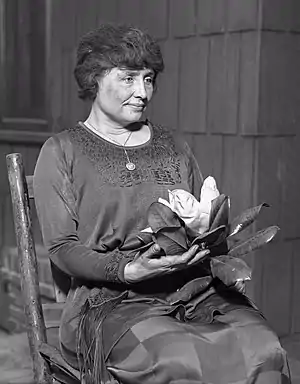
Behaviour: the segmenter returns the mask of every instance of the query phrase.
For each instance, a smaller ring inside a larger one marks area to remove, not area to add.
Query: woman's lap
[[[278,338],[274,331],[270,328],[264,318],[257,311],[250,309],[236,309],[223,315],[216,316],[216,321],[229,325],[236,337],[238,343],[243,353],[246,369],[249,377],[253,378],[253,382],[258,383],[287,383],[290,381],[284,379],[278,372],[282,372],[287,378],[289,374],[288,369],[286,352],[282,347]],[[270,377],[269,382],[267,377]]]
[[[228,296],[213,294],[202,302],[195,300],[185,304],[171,305],[156,299],[127,300],[118,305],[114,310],[107,314],[101,328],[93,319],[85,330],[88,336],[87,345],[93,340],[101,340],[103,361],[109,371],[123,384],[192,384],[196,383],[209,384],[289,384],[286,355],[275,333],[270,329],[264,318],[244,297]],[[98,361],[97,353],[91,350],[91,365]],[[92,320],[99,308],[95,307],[87,314]]]
[[[116,342],[107,359],[107,366],[112,374],[119,378],[121,382],[133,384],[137,383],[150,384],[181,383],[190,384],[194,383],[225,384],[259,383],[270,384],[289,383],[288,379],[284,379],[281,372],[286,370],[286,357],[277,337],[257,311],[251,308],[232,309],[224,314],[216,314],[212,323],[204,323],[195,318],[191,321],[184,322],[172,316],[155,316],[144,319],[136,323]]]

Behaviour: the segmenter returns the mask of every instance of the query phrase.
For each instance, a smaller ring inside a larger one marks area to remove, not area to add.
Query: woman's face
[[[99,89],[94,104],[100,113],[104,115],[106,119],[123,126],[139,121],[147,105],[151,99],[153,92],[154,72],[150,69],[136,70],[132,70],[124,68],[113,68],[98,81]]]

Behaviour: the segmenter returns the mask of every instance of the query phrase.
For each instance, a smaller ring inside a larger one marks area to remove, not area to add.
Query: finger
[[[168,256],[164,257],[164,262],[165,260],[166,265],[178,266],[182,265],[184,266],[192,259],[193,259],[199,247],[198,245],[195,245],[192,247],[187,251],[181,255],[176,255]]]
[[[191,265],[196,263],[200,261],[203,261],[205,258],[206,257],[210,254],[210,250],[206,249],[207,250],[203,250],[197,253],[196,254],[193,259],[191,259],[188,263],[188,265]]]
[[[151,258],[158,255],[161,251],[161,249],[159,245],[159,244],[156,243],[154,244],[145,252],[144,252],[142,256],[146,258]]]
[[[199,245],[193,245],[188,251],[184,253],[180,256],[179,257],[179,262],[181,258],[181,263],[187,263],[192,259],[193,259],[197,252],[199,248]]]

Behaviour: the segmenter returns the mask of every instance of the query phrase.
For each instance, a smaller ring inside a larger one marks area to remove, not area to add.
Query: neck
[[[100,133],[110,136],[114,136],[119,137],[125,134],[128,134],[129,131],[133,131],[138,130],[141,124],[140,122],[133,123],[125,126],[120,123],[113,121],[107,116],[92,107],[91,111],[86,121],[88,123],[95,129]]]

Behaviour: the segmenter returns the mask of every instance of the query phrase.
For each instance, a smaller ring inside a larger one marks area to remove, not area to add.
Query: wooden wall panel
[[[208,68],[209,66],[208,77],[209,84],[208,87],[208,107],[207,128],[209,132],[223,132],[227,129],[224,126],[225,118],[224,101],[226,80],[225,77],[225,39],[225,35],[215,35],[210,38],[210,46]]]
[[[263,306],[262,293],[263,271],[262,261],[263,260],[259,259],[258,251],[249,254],[245,257],[245,261],[251,268],[251,272],[252,276],[251,280],[246,281],[246,293],[261,310]]]
[[[5,200],[3,194],[0,194],[0,251],[4,245],[3,240],[4,242],[4,212]],[[0,268],[2,264],[1,256],[0,259]]]
[[[261,259],[264,269],[262,290],[263,294],[263,304],[262,309],[264,314],[277,333],[281,336],[286,335],[290,333],[292,308],[291,303],[291,280],[293,267],[292,262],[292,256],[293,248],[291,242],[278,242],[273,241],[259,251],[255,256],[256,257]]]
[[[300,36],[281,33],[262,32],[261,49],[260,76],[260,103],[258,132],[270,135],[284,135],[297,133],[298,129],[298,123],[300,119],[300,95],[299,91],[300,87],[300,74],[299,70],[300,66]]]
[[[204,178],[211,175],[216,179],[217,183],[222,190],[222,173],[223,169],[222,165],[223,153],[223,135],[209,135],[199,134],[193,136],[190,141],[192,150],[197,160]]]
[[[237,133],[238,129],[238,118],[239,96],[239,90],[240,74],[239,70],[240,60],[240,34],[229,34],[225,40],[225,87],[223,96],[225,124],[221,129],[223,133]]]
[[[103,22],[113,22],[117,21],[118,17],[118,6],[119,0],[108,0],[110,1],[102,0],[98,0],[97,5],[97,23],[99,24]]]
[[[73,2],[73,7],[75,8],[76,12],[75,21],[75,25],[76,33],[73,32],[73,41],[75,39],[74,43],[77,44],[82,35],[96,28],[98,23],[98,14],[99,0],[85,0],[83,1],[79,0],[75,0],[77,5],[74,7],[74,1]],[[73,51],[73,46],[69,48]]]
[[[36,162],[40,151],[40,147],[39,146],[31,145],[25,145],[27,146],[23,146],[20,148],[22,152],[24,165],[25,169],[25,173],[28,175],[33,175],[35,167]]]
[[[195,1],[193,0],[171,0],[170,3],[170,27],[171,35],[176,37],[180,37],[193,36],[196,31],[196,22]]]
[[[49,76],[49,92],[50,102],[49,109],[51,117],[52,123],[52,130],[55,132],[60,130],[60,128],[63,112],[62,108],[63,106],[62,95],[63,97],[63,69],[62,54],[60,50],[56,49],[55,51],[55,55],[51,61],[51,66]]]
[[[152,108],[155,122],[166,126],[172,129],[176,129],[178,125],[178,111],[179,73],[179,44],[178,40],[167,40],[161,44],[162,51],[165,62],[165,72],[159,80],[157,93],[152,102]]]
[[[297,0],[260,0],[262,4],[262,10],[263,14],[262,21],[263,19],[262,26],[264,29],[280,31],[287,31],[300,32],[300,2]]]
[[[225,31],[226,27],[226,20],[225,15],[227,3],[223,0],[197,0],[197,29],[199,33],[207,34],[216,33],[221,33]]]
[[[280,215],[280,219],[282,230],[282,236],[286,239],[295,239],[300,238],[300,206],[299,202],[300,190],[298,173],[299,175],[300,153],[300,135],[290,137],[282,138],[282,154],[281,152],[279,167],[280,165],[279,175],[281,183],[281,194]]]
[[[282,186],[281,173],[282,138],[261,137],[257,139],[257,165],[256,172],[257,184],[256,199],[257,203],[266,202],[272,206],[265,214],[260,217],[258,224],[260,228],[270,225],[277,225],[281,226],[280,217],[281,191]]]
[[[119,3],[118,19],[120,22],[124,22],[132,24],[138,27],[141,27],[141,12],[142,2],[139,0],[120,0]]]
[[[168,34],[169,19],[168,8],[168,4],[167,0],[151,0],[151,2],[147,1],[143,1],[141,12],[141,23],[146,30],[150,33],[156,38],[161,40],[167,38]]]
[[[16,60],[18,64],[17,70],[14,74],[17,83],[10,84],[10,87],[15,87],[20,91],[15,93],[13,103],[18,111],[25,113],[29,110],[30,106],[31,98],[29,95],[31,89],[30,85],[32,81],[30,70],[31,64],[31,45],[28,37],[31,32],[30,5],[28,0],[21,1],[18,2],[17,9],[17,46],[15,53],[17,56]],[[28,93],[26,98],[24,97],[24,93]]]
[[[53,6],[58,7],[58,11],[54,15],[58,18],[54,21],[53,19],[53,27],[58,29],[56,35],[58,39],[55,43],[59,43],[60,49],[64,51],[72,49],[75,43],[76,38],[75,29],[80,21],[77,20],[76,15],[78,5],[76,0],[75,1],[69,0],[65,0]],[[83,17],[80,19],[84,19]],[[83,2],[86,3],[86,1]]]
[[[8,144],[1,144],[0,147],[0,250],[5,244],[5,234],[7,230],[6,225],[5,215],[7,210],[7,201],[6,197],[9,193],[9,187],[7,174],[6,161],[6,155],[12,152],[12,147]],[[0,257],[0,266],[2,261]]]
[[[231,31],[244,31],[253,30],[258,27],[259,13],[258,15],[259,7],[259,2],[262,0],[226,0],[228,1],[220,0],[197,0],[198,24],[198,31],[205,34],[220,33],[224,33],[226,30]]]
[[[62,12],[62,3],[57,1],[52,1],[51,4],[50,11],[50,15],[47,16],[50,18],[49,34],[50,46],[50,56],[52,59],[56,56],[58,49],[58,42],[60,42],[63,37],[61,34],[61,30],[62,26],[61,23],[63,15]],[[51,70],[51,66],[49,69]]]
[[[258,32],[249,32],[247,33],[241,33],[240,70],[239,104],[238,119],[239,132],[242,134],[252,134],[257,132],[259,101],[259,71],[260,59],[259,61],[260,53],[260,36]]]
[[[12,152],[12,148],[10,144],[8,144],[0,143],[0,175],[1,179],[0,184],[0,196],[5,195],[9,192],[9,188],[8,181],[6,163],[6,155]]]
[[[230,34],[228,35],[215,35],[210,37],[210,46],[209,67],[208,76],[209,80],[208,97],[208,131],[216,133],[229,133],[233,134],[237,132],[239,95],[239,70],[240,34]]]
[[[245,138],[237,136],[225,136],[224,139],[223,152],[222,187],[222,192],[229,195],[231,199],[231,214],[234,216],[253,205],[253,186],[255,177],[253,164],[254,164],[254,138]]]
[[[68,51],[62,51],[62,116],[63,116],[61,129],[65,129],[71,125],[75,117],[71,115],[70,101],[71,97],[71,85],[73,68],[72,61],[71,53],[68,49]]]
[[[86,101],[84,101],[78,97],[78,87],[75,78],[72,72],[70,80],[70,115],[72,118],[72,120],[70,120],[70,124],[74,125],[75,124],[80,120],[81,121],[85,120],[87,118],[87,114],[89,110],[89,108],[90,102]],[[75,60],[71,60],[71,65],[75,66],[74,61]]]
[[[258,28],[258,20],[259,4],[259,0],[245,0],[241,1],[239,0],[227,0],[227,29],[230,31],[237,31],[254,30]]]
[[[15,16],[17,13],[17,3],[14,1],[7,1],[3,7],[3,11],[5,8],[5,13],[3,17],[5,20],[3,30],[3,34],[7,35],[4,43],[4,36],[1,38],[3,45],[1,54],[3,62],[0,70],[5,71],[5,76],[3,76],[3,85],[0,85],[3,87],[2,92],[5,92],[5,97],[2,95],[1,101],[5,104],[1,106],[1,112],[7,114],[11,115],[11,106],[13,105],[16,76],[15,75],[17,72],[17,61],[15,55],[17,48],[17,30],[16,26],[12,23],[7,23],[7,20],[14,20]]]
[[[292,289],[291,300],[291,317],[292,321],[291,328],[291,333],[300,333],[300,307],[299,303],[300,281],[299,277],[300,275],[300,239],[292,241],[293,252],[292,250],[292,276],[291,285]]]
[[[209,40],[207,37],[197,37],[186,40],[180,40],[180,57],[179,92],[179,129],[188,132],[200,133],[206,132],[207,106],[208,68]]]
[[[3,224],[4,228],[3,233],[3,244],[4,246],[8,246],[15,245],[16,242],[15,237],[12,209],[11,203],[11,199],[9,193],[5,195],[3,195],[4,204],[3,217]]]
[[[45,76],[45,30],[44,26],[45,6],[44,2],[38,2],[35,0],[26,0],[22,1],[14,0],[2,1],[3,9],[3,18],[5,22],[3,26],[1,45],[3,64],[4,81],[2,86],[3,98],[3,116],[0,118],[45,118],[45,86],[44,82]]]

